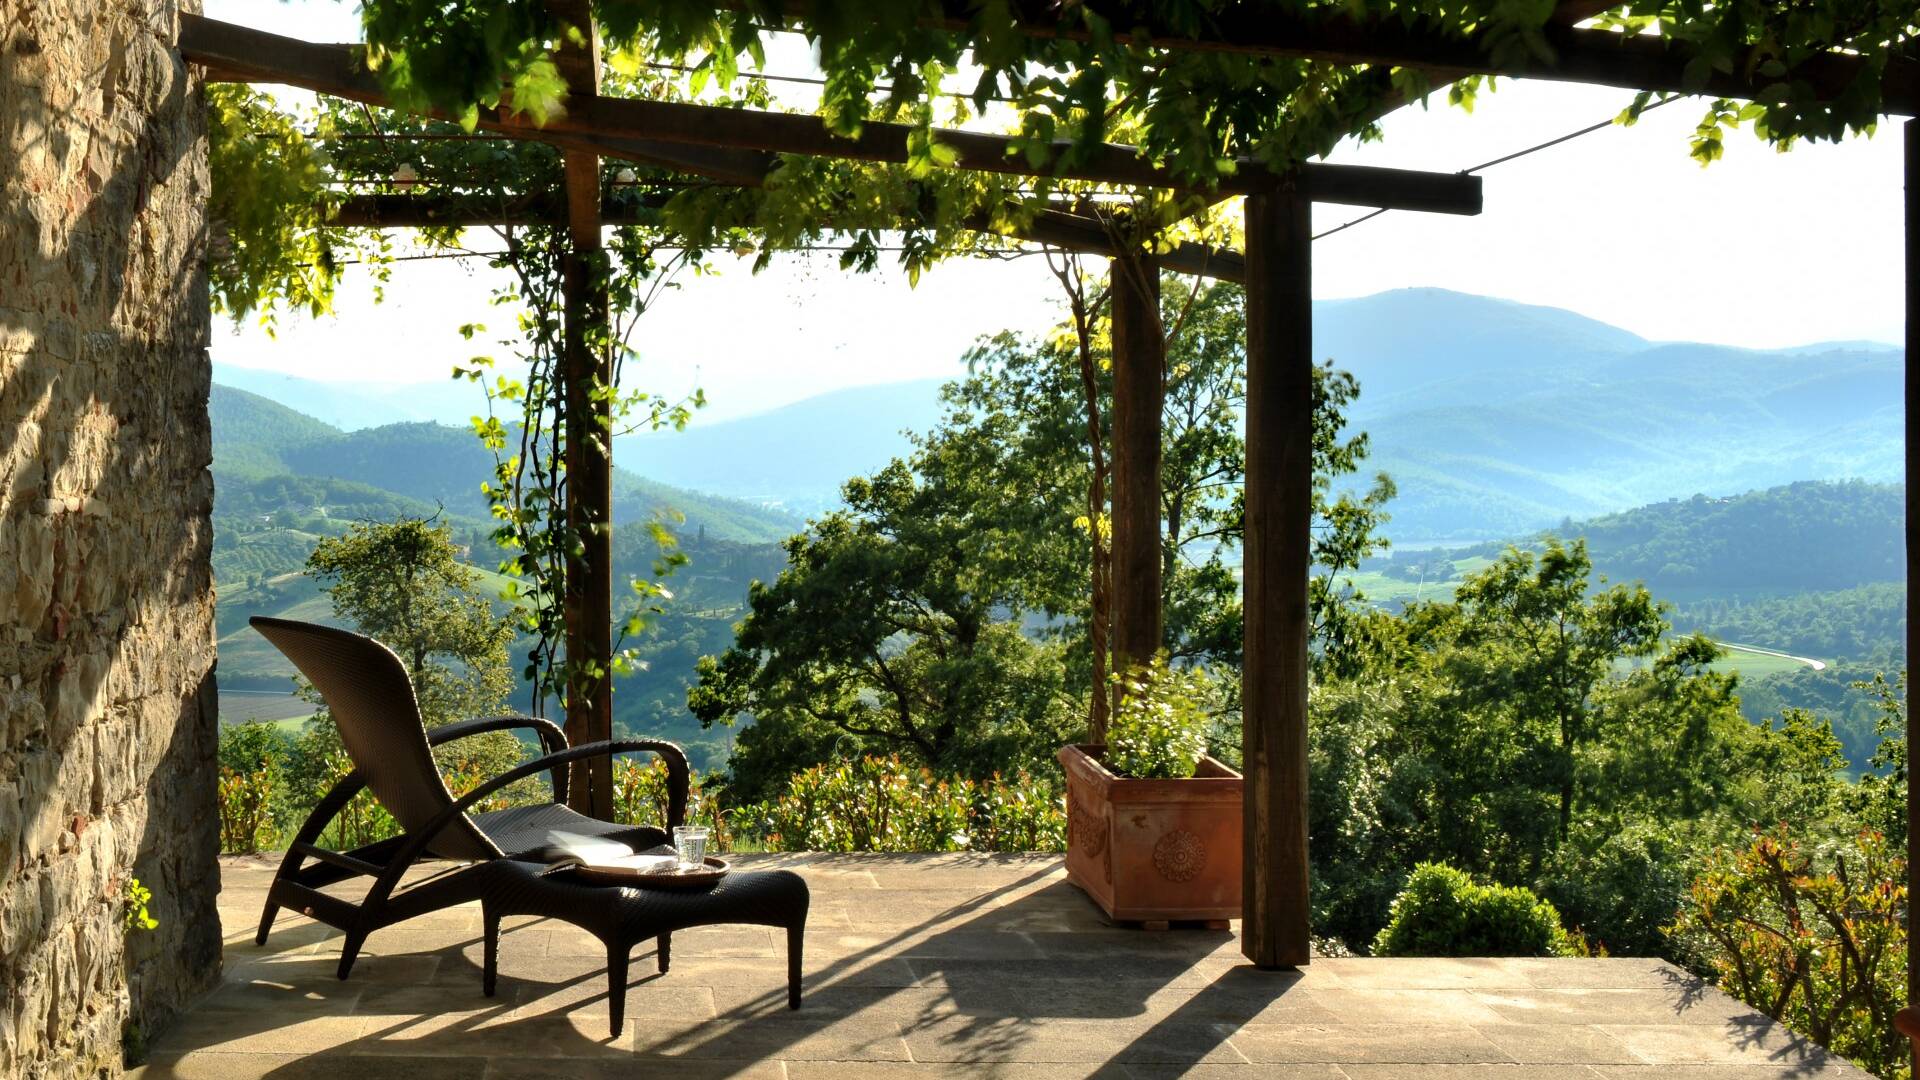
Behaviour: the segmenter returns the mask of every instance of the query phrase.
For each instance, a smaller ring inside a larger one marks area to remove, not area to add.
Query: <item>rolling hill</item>
[[[255,614],[332,622],[332,604],[301,570],[316,542],[359,521],[437,515],[471,551],[484,587],[497,596],[507,581],[495,572],[487,508],[477,487],[492,471],[492,458],[467,430],[415,419],[346,430],[244,389],[215,384],[210,394],[216,495],[213,565],[217,587],[216,622],[223,719],[232,722],[259,719],[297,725],[312,709],[288,694],[292,665],[246,625]],[[667,582],[675,595],[628,644],[644,662],[619,682],[615,720],[625,732],[647,731],[677,739],[704,769],[724,760],[724,737],[700,730],[684,709],[696,657],[725,649],[752,580],[776,577],[784,558],[779,542],[804,524],[783,511],[674,487],[615,470],[615,581],[652,574],[658,549],[643,522],[664,518],[674,529],[689,560]]]
[[[1413,289],[1315,304],[1316,352],[1357,375],[1363,392],[1349,419],[1373,438],[1369,471],[1384,469],[1400,483],[1390,534],[1404,542],[1460,541],[1523,534],[1571,517],[1583,518],[1701,492],[1741,491],[1807,479],[1893,480],[1899,476],[1901,353],[1895,348],[1855,342],[1764,351],[1685,343],[1657,343],[1571,312],[1433,289]],[[750,417],[665,436],[634,436],[620,442],[621,455],[661,482],[812,511],[835,504],[840,483],[909,450],[903,431],[925,431],[939,418],[938,381],[924,380],[841,390]]]
[[[616,458],[637,462],[637,468],[668,483],[747,499],[772,502],[806,515],[836,505],[843,481],[869,472],[910,449],[905,433],[928,431],[940,417],[939,390],[943,380],[933,379],[847,388],[749,417],[693,427],[681,432],[634,435],[616,441]]]
[[[210,401],[219,510],[268,515],[283,507],[304,510],[380,502],[402,512],[431,514],[438,509],[480,525],[488,519],[487,505],[478,485],[493,474],[493,459],[469,431],[431,422],[405,422],[345,432],[259,395],[215,384]],[[615,469],[615,524],[667,516],[685,531],[743,543],[773,542],[793,533],[802,523],[790,514],[751,503],[668,486]],[[348,518],[393,515],[374,512],[329,514]]]

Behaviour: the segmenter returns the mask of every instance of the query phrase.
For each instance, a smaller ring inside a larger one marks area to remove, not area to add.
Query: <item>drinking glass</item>
[[[704,826],[676,826],[673,830],[673,839],[678,864],[681,869],[692,869],[704,866],[705,855],[709,830]]]

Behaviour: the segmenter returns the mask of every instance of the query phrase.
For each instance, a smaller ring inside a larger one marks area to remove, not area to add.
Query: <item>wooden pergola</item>
[[[1130,262],[1146,272],[1113,274],[1112,642],[1116,660],[1145,659],[1158,650],[1162,631],[1159,496],[1164,350],[1158,319],[1158,267],[1240,282],[1246,289],[1247,359],[1244,561],[1244,954],[1263,967],[1299,966],[1310,961],[1307,829],[1307,712],[1312,472],[1311,208],[1314,201],[1453,214],[1478,214],[1482,190],[1476,176],[1306,163],[1282,172],[1242,159],[1233,174],[1199,196],[1245,196],[1245,252],[1185,245],[1157,254],[1117,242],[1099,219],[1056,205],[1017,226],[978,221],[979,229]],[[856,139],[838,137],[814,116],[601,96],[596,34],[555,57],[571,88],[566,113],[543,127],[505,110],[481,110],[481,128],[559,147],[565,168],[565,204],[528,219],[566,225],[571,243],[564,274],[566,407],[571,416],[607,418],[608,404],[587,394],[596,379],[610,382],[611,356],[588,345],[608,311],[588,269],[602,241],[601,159],[622,159],[743,187],[761,186],[780,153],[873,162],[906,162],[910,128],[869,122]],[[1531,53],[1499,62],[1489,41],[1335,14],[1229,13],[1201,33],[1146,22],[1135,34],[1158,49],[1324,60],[1387,72],[1415,67],[1438,84],[1472,74],[1554,79],[1653,91],[1753,98],[1760,84],[1739,70],[1690,79],[1688,49],[1657,37],[1578,28],[1576,24],[1617,5],[1601,0],[1563,0],[1545,32],[1553,59]],[[181,15],[180,51],[212,80],[286,84],[372,105],[391,104],[352,46],[305,42],[191,15]],[[568,444],[568,520],[593,538],[568,569],[566,610],[568,656],[607,660],[611,636],[611,449],[576,437]],[[1109,144],[1087,154],[1061,145],[1037,164],[1001,136],[941,129],[934,138],[954,151],[958,168],[1184,191],[1193,187],[1129,147]],[[335,223],[374,226],[490,224],[446,218],[439,208],[405,196],[350,201]],[[1920,250],[1912,232],[1920,217],[1920,128],[1906,124],[1908,364],[1916,347]],[[610,738],[611,684],[604,677],[567,700],[567,734],[576,742]],[[1898,116],[1920,115],[1920,63],[1894,57],[1882,78],[1883,109]],[[1860,73],[1860,57],[1830,52],[1801,63],[1794,72],[1830,98]],[[1038,37],[1075,37],[1052,3],[1013,0],[1021,30]],[[969,0],[942,0],[927,25],[961,31],[968,25]],[[555,13],[572,26],[592,27],[588,0],[551,0]],[[1914,382],[1907,384],[1907,476],[1915,476]],[[605,777],[574,789],[611,799]],[[1908,505],[1908,570],[1915,577],[1913,515]],[[1909,772],[1920,771],[1920,749],[1909,739]],[[806,0],[789,0],[792,16],[806,18]],[[1910,846],[1920,822],[1909,803]],[[604,817],[610,805],[581,807]]]

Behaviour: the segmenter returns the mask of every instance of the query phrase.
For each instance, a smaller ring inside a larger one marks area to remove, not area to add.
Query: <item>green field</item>
[[[1376,571],[1364,571],[1347,575],[1345,579],[1372,604],[1396,606],[1420,600],[1445,602],[1451,600],[1455,590],[1467,576],[1490,566],[1493,560],[1483,556],[1452,560],[1453,573],[1444,579],[1430,578],[1424,581],[1411,581]]]
[[[1746,678],[1751,679],[1805,669],[1808,665],[1792,657],[1767,654],[1729,647],[1722,643],[1727,655],[1713,666],[1717,671],[1736,671]]]
[[[1409,581],[1377,571],[1367,571],[1349,575],[1347,579],[1371,604],[1396,607],[1418,600],[1448,602],[1465,577],[1490,565],[1492,560],[1483,556],[1452,560],[1453,574],[1444,580]],[[1808,665],[1796,658],[1734,647],[1721,642],[1727,654],[1713,666],[1717,671],[1738,673],[1748,680],[1805,669]]]
[[[276,692],[223,690],[220,695],[219,709],[220,723],[225,724],[271,722],[283,728],[297,733],[304,721],[315,713],[314,706],[289,694]]]

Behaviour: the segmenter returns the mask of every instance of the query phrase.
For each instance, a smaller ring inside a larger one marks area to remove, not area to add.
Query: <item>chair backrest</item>
[[[408,833],[419,830],[454,802],[434,762],[421,715],[405,665],[390,649],[374,639],[336,628],[278,618],[252,617],[249,623],[290,659],[321,694],[346,750],[375,796]],[[474,860],[501,858],[501,851],[464,815],[443,829],[428,846],[430,851],[444,858]]]

